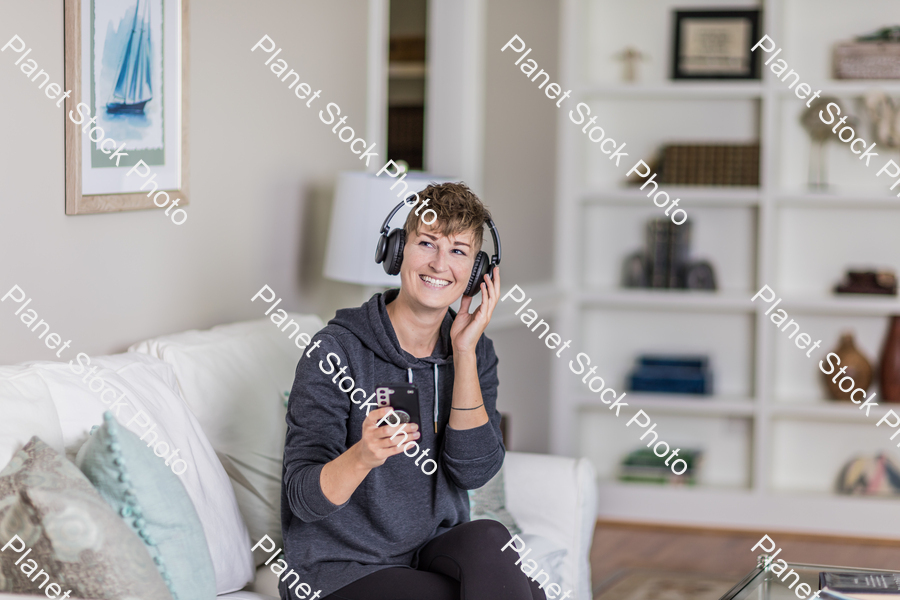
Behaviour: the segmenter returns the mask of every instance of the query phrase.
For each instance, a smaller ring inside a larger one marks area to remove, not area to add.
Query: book
[[[631,452],[624,457],[620,465],[618,478],[622,481],[667,484],[665,483],[694,485],[702,456],[702,450],[684,449],[680,450],[678,457],[684,460],[687,465],[686,471],[680,475],[675,475],[669,466],[665,465],[666,456],[658,457],[651,448],[640,448]]]
[[[668,288],[686,288],[686,270],[689,260],[690,230],[690,221],[678,226],[669,221],[668,276]]]
[[[819,572],[819,588],[824,591],[833,591],[861,600],[888,600],[894,598],[900,598],[900,573],[896,572]]]
[[[629,374],[628,383],[630,391],[681,394],[701,394],[708,395],[712,393],[712,374],[709,368],[707,356],[664,356],[646,355],[638,358],[636,368]]]
[[[668,270],[669,264],[669,240],[671,232],[670,226],[671,222],[669,218],[660,218],[649,221],[647,227],[647,244],[649,253],[650,271],[649,275],[650,287],[657,288],[668,288],[669,278]]]

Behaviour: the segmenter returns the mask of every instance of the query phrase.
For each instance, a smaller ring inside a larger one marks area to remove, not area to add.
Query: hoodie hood
[[[452,348],[450,332],[456,312],[449,308],[441,325],[438,341],[431,356],[418,358],[402,349],[386,309],[386,305],[397,298],[400,290],[395,288],[376,294],[360,307],[340,309],[329,323],[343,328],[354,334],[364,346],[381,359],[403,369],[421,367],[425,364],[441,365],[452,363]]]

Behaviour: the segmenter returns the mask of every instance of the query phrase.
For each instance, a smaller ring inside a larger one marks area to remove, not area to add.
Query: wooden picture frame
[[[672,78],[676,80],[695,79],[720,79],[760,80],[760,68],[759,53],[752,53],[751,48],[760,38],[760,10],[739,10],[678,10],[674,12],[674,26],[672,60]]]
[[[155,184],[183,206],[189,203],[189,116],[188,93],[189,71],[189,0],[132,0],[126,4],[118,0],[65,0],[65,87],[72,92],[65,102],[65,154],[66,176],[65,210],[67,215],[90,214],[167,207],[156,203],[147,193]],[[143,91],[133,72],[145,73],[146,90],[154,83],[150,101],[132,96]],[[118,157],[119,166],[104,163],[122,144],[129,157]],[[139,159],[150,168],[146,179],[140,176],[142,168],[128,176],[128,172]],[[124,74],[126,58],[133,58],[139,51],[141,64]],[[132,42],[139,19],[145,27],[139,40]],[[108,58],[118,52],[120,64],[117,71]],[[108,19],[107,28],[99,27],[94,27],[105,15]],[[142,191],[139,186],[158,175],[157,179]],[[97,119],[85,134],[82,130],[91,118]],[[81,102],[90,108],[89,115],[77,107]],[[128,99],[119,98],[121,89],[127,89]],[[154,30],[152,15],[160,16]],[[108,139],[115,141],[115,147],[104,143]],[[116,81],[115,89],[110,88],[110,81]],[[109,88],[113,95],[103,94]]]

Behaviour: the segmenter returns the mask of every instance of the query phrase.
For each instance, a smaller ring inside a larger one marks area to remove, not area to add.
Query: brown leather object
[[[892,272],[886,271],[848,271],[843,281],[834,287],[834,291],[838,294],[868,294],[897,295],[897,282],[896,277]]]

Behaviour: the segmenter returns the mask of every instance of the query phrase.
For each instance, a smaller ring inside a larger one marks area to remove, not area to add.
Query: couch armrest
[[[552,538],[568,549],[564,569],[565,584],[574,590],[575,598],[587,600],[592,598],[589,556],[596,518],[596,484],[594,468],[589,460],[538,454],[507,452],[504,467],[506,506],[524,532]]]

